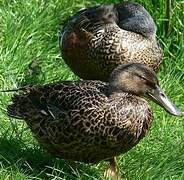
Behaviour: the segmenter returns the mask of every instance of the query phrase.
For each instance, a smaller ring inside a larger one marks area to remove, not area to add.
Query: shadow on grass
[[[0,153],[0,163],[2,167],[8,170],[10,169],[11,171],[20,172],[28,176],[34,177],[34,179],[60,179],[77,179],[83,177],[82,179],[88,179],[88,177],[92,177],[96,176],[97,177],[99,176],[95,170],[91,165],[87,165],[83,163],[80,163],[72,164],[67,161],[60,159],[56,158],[45,152],[40,148],[34,147],[36,148],[33,148],[25,147],[25,144],[16,139],[15,138],[10,140],[8,139],[4,139],[0,138],[0,146],[1,144]]]

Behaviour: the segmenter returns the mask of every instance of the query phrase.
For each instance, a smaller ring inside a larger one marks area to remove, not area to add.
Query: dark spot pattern
[[[126,93],[119,93],[108,96],[106,94],[109,84],[104,82],[96,81],[84,81],[66,82],[68,81],[41,86],[34,86],[24,89],[24,93],[15,94],[12,98],[13,103],[8,106],[8,115],[12,117],[24,119],[30,128],[35,137],[42,146],[49,152],[58,157],[77,161],[90,162],[97,162],[104,159],[108,159],[120,154],[126,152],[138,143],[145,135],[149,130],[152,120],[152,113],[146,101],[133,95]]]

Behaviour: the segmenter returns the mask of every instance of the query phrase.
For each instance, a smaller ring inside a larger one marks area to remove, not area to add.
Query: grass
[[[58,44],[58,32],[65,19],[84,6],[91,6],[98,3],[119,2],[115,0],[96,0],[98,1],[82,0],[69,1],[61,0],[20,0],[0,0],[0,89],[10,89],[24,84],[33,83],[45,83],[63,79],[71,80],[77,78],[64,63],[60,55]],[[9,119],[6,115],[5,109],[10,99],[11,94],[0,93],[0,180],[18,179],[45,179],[50,180],[63,179],[78,179],[82,180],[89,179],[99,179],[106,165],[105,161],[97,165],[88,165],[81,163],[78,164],[78,170],[72,168],[66,161],[52,157],[43,151],[34,139],[24,123],[20,121]],[[169,115],[156,105],[152,103],[155,118],[149,135],[144,139],[133,149],[118,159],[121,171],[127,178],[132,180],[163,179],[184,179],[184,128],[184,118],[177,118]],[[164,50],[164,61],[158,73],[161,85],[166,92],[176,103],[184,111],[184,56],[183,52],[184,48],[184,1],[172,0],[172,11],[168,14],[166,1],[162,0],[154,1],[150,1],[138,0],[138,2],[145,6],[154,18],[158,27],[157,35]],[[37,70],[31,69],[35,64],[29,64],[36,59],[41,68]],[[165,30],[169,25],[169,30]],[[31,79],[29,75],[33,75]]]

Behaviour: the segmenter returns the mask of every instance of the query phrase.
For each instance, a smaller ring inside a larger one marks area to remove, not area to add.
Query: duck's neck
[[[109,106],[112,112],[117,115],[118,119],[116,122],[120,124],[124,127],[125,127],[128,132],[134,136],[132,140],[134,142],[138,141],[143,138],[148,131],[151,125],[152,119],[153,121],[152,112],[147,101],[142,98],[138,96],[127,93],[113,93],[109,98]]]
[[[138,97],[139,95],[136,94],[136,89],[134,89],[133,88],[131,92],[130,88],[129,90],[126,85],[119,84],[114,82],[115,83],[109,83],[109,86],[107,91],[107,95],[109,96],[119,94],[126,94],[133,95]],[[133,92],[132,92],[133,90],[135,91]]]

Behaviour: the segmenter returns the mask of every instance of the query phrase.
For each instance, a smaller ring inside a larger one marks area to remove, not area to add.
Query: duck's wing
[[[93,82],[88,81],[84,82],[81,81],[77,82],[63,82],[55,84],[51,84],[42,86],[37,85],[26,87],[21,88],[12,91],[18,91],[18,94],[14,94],[12,98],[12,104],[9,105],[7,109],[7,114],[12,117],[17,118],[25,119],[27,121],[38,119],[38,116],[43,117],[47,117],[50,119],[57,119],[64,114],[68,113],[73,110],[78,110],[82,107],[82,103],[90,102],[90,98],[92,98],[97,95],[100,96],[104,96],[104,92],[106,91],[106,83],[104,83],[99,81]]]
[[[98,6],[97,6],[80,10],[75,14],[71,17],[66,20],[59,34],[59,37],[60,45],[63,45],[62,42],[67,40],[64,38],[70,39],[73,43],[72,44],[75,44],[78,42],[77,39],[83,39],[86,41],[92,37],[95,30],[101,27],[103,28],[106,24],[113,23],[118,20],[115,12],[114,10],[114,6],[112,5],[100,5]],[[67,42],[71,44],[71,43],[72,42],[68,42],[69,40],[67,41]],[[75,43],[73,41],[75,40]]]
[[[66,20],[60,34],[62,35],[65,31],[81,29],[89,30],[98,25],[100,25],[102,26],[106,24],[115,22],[117,19],[116,13],[114,9],[114,5],[98,5],[98,6],[82,9],[80,10],[75,14],[71,17]]]

